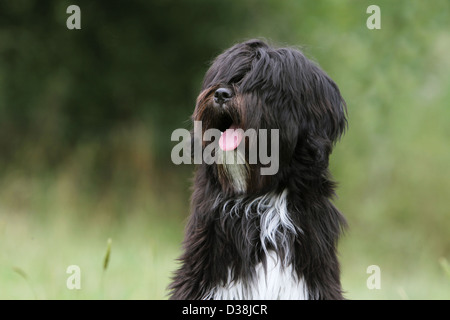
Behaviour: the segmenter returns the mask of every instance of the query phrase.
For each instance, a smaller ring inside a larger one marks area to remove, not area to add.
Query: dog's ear
[[[328,140],[333,144],[337,142],[347,127],[347,110],[345,101],[341,95],[339,88],[333,80],[323,71],[317,65],[312,65],[310,71],[307,75],[307,80],[304,85],[302,97],[303,111],[307,113],[303,117],[309,120],[309,132],[323,139]]]
[[[327,108],[329,111],[329,119],[328,123],[331,124],[328,129],[327,133],[330,139],[335,143],[337,142],[345,131],[348,125],[347,120],[347,109],[345,100],[344,100],[336,83],[327,76],[326,77],[326,92],[324,104],[328,104]]]
[[[330,140],[333,144],[337,142],[345,131],[347,127],[347,110],[345,101],[342,97],[339,89],[335,82],[324,72],[320,68],[313,66],[312,76],[311,91],[305,102],[308,106],[308,110],[313,114],[315,125],[315,131],[321,138]]]
[[[347,124],[347,116],[346,103],[342,97],[339,89],[333,80],[323,71],[317,65],[312,65],[305,78],[302,89],[302,99],[301,117],[299,135],[297,146],[297,152],[301,152],[305,161],[313,161],[315,166],[324,167],[328,167],[328,159],[334,145],[345,131]]]

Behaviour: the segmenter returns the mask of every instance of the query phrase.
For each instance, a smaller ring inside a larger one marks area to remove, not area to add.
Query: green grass
[[[82,226],[79,221],[68,220],[62,217],[53,216],[54,222],[41,222],[27,214],[8,218],[8,222],[2,221],[2,230],[0,236],[0,281],[1,285],[0,299],[164,299],[166,294],[165,290],[171,273],[176,267],[175,263],[181,238],[180,225],[167,222],[155,221],[134,215],[130,215],[125,222],[113,226],[102,221],[93,219]],[[66,272],[69,265],[78,265],[81,270],[81,290],[69,290],[65,284],[69,276]],[[108,238],[112,238],[108,267],[104,271],[104,261]]]
[[[344,238],[340,245],[343,288],[347,292],[346,297],[350,299],[450,299],[450,278],[439,262],[445,259],[423,249],[428,245],[411,242],[411,250],[415,248],[416,252],[407,256],[393,238],[391,246],[384,246],[372,238],[351,236],[351,231],[348,236]],[[380,267],[381,275],[380,279],[381,289],[369,289],[366,283],[371,274],[367,274],[367,268],[371,265],[376,265]]]
[[[116,225],[106,224],[102,221],[90,221],[85,225],[56,216],[53,222],[43,223],[30,216],[21,215],[2,220],[0,268],[0,299],[165,299],[171,273],[176,267],[175,260],[178,256],[182,233],[182,221],[171,222],[154,220],[144,216],[129,216],[126,222]],[[376,251],[377,244],[352,237],[350,232],[343,240],[340,247],[343,276],[342,283],[348,299],[450,299],[450,278],[436,256],[417,253],[416,257],[405,259],[398,258],[391,253],[386,257]],[[365,284],[369,275],[365,271],[370,264],[378,264],[381,269],[381,289],[369,290]],[[69,265],[78,265],[81,270],[81,290],[69,290],[66,285],[67,278],[71,275],[65,272]],[[110,251],[109,266],[103,270],[108,237],[113,239]]]
[[[123,186],[116,184],[102,192],[94,192],[75,183],[77,171],[70,173],[63,169],[63,175],[27,178],[15,172],[3,177],[0,196],[0,299],[164,299],[167,294],[166,290],[171,274],[176,267],[176,262],[182,238],[182,222],[186,197],[176,195],[176,201],[171,201],[151,190],[146,178],[136,188],[133,198],[123,191]],[[81,290],[69,290],[65,284],[70,275],[66,271],[69,265],[78,265],[81,271]],[[108,263],[105,269],[105,259],[108,254],[108,240],[110,238]],[[176,188],[172,188],[172,195],[176,194]],[[127,205],[117,207],[119,202]]]
[[[171,273],[178,267],[175,259],[179,257],[185,219],[180,212],[188,207],[186,197],[173,198],[172,203],[151,196],[140,199],[137,205],[122,217],[108,214],[108,204],[72,202],[70,207],[56,186],[61,186],[61,181],[55,181],[44,186],[40,195],[34,195],[35,200],[28,202],[26,208],[17,204],[14,211],[3,206],[0,212],[0,299],[166,299]],[[340,244],[343,286],[348,299],[450,299],[450,280],[448,262],[445,257],[439,256],[429,243],[424,243],[414,230],[398,230],[396,226],[350,217],[350,227]],[[81,289],[69,290],[65,284],[70,275],[66,271],[69,265],[78,265],[81,271]],[[367,267],[374,264],[381,268],[381,289],[368,289],[366,283],[369,276],[366,272]],[[23,192],[38,192],[35,187],[46,183],[35,181],[21,186]],[[60,200],[49,201],[59,191]],[[105,269],[105,259],[108,254],[108,263]],[[13,202],[3,201],[11,207]],[[77,196],[82,199],[82,191]]]

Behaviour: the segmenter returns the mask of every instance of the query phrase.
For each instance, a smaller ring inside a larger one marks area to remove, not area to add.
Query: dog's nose
[[[220,88],[216,90],[214,94],[214,102],[215,102],[220,105],[226,102],[232,98],[233,94],[233,93],[230,89],[226,88]]]

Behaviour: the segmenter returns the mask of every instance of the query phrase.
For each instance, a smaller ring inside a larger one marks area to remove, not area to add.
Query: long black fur
[[[237,215],[223,214],[222,210],[239,198],[241,208],[257,197],[270,193],[280,193],[287,188],[288,213],[295,226],[303,231],[288,236],[289,248],[281,248],[277,254],[282,256],[290,252],[289,260],[298,276],[303,278],[312,297],[318,299],[343,299],[340,278],[340,271],[336,248],[338,239],[347,222],[331,201],[335,194],[335,186],[328,168],[329,156],[335,143],[345,130],[347,124],[345,103],[336,84],[314,63],[305,57],[301,51],[293,48],[274,48],[260,40],[251,40],[235,45],[217,57],[206,74],[192,120],[202,120],[203,130],[214,127],[223,131],[233,122],[243,129],[280,129],[280,166],[277,174],[264,176],[260,174],[261,163],[250,165],[250,173],[245,194],[235,191],[229,181],[220,174],[221,165],[199,164],[196,169],[191,204],[191,214],[185,231],[184,252],[180,258],[181,266],[176,272],[170,287],[172,299],[203,299],[215,286],[226,284],[229,269],[235,280],[249,281],[254,276],[254,266],[265,259],[260,238],[260,221],[257,215],[246,216],[243,212]],[[235,94],[225,111],[218,111],[212,106],[213,94],[220,87],[230,88]]]

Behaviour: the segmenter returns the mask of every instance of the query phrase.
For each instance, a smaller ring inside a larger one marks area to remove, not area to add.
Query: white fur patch
[[[223,164],[223,168],[230,182],[235,190],[241,193],[245,192],[247,188],[247,181],[249,174],[249,168],[244,156],[240,150],[225,151],[219,150],[222,164]]]
[[[240,300],[275,300],[279,299],[284,300],[304,300],[309,298],[307,287],[303,280],[298,278],[291,265],[283,268],[281,262],[275,252],[271,250],[267,258],[267,265],[265,271],[263,264],[259,263],[255,268],[255,277],[248,284],[240,280],[233,282],[229,282],[226,286],[215,287],[206,298],[212,298],[218,300],[231,300],[235,299]],[[229,279],[232,277],[229,273]]]
[[[280,194],[269,194],[257,198],[243,207],[243,199],[239,198],[225,203],[222,209],[224,214],[236,216],[243,210],[247,218],[251,216],[258,215],[261,222],[260,238],[263,249],[266,255],[266,269],[262,263],[255,265],[255,277],[245,284],[242,280],[231,281],[232,277],[231,271],[229,271],[227,285],[215,287],[205,298],[224,299],[306,299],[310,298],[305,284],[303,279],[299,279],[295,271],[290,263],[291,254],[290,249],[289,237],[303,231],[295,226],[289,216],[287,205],[287,189]],[[283,247],[285,254],[284,262],[280,259],[276,252]],[[268,247],[275,248],[269,251]]]

